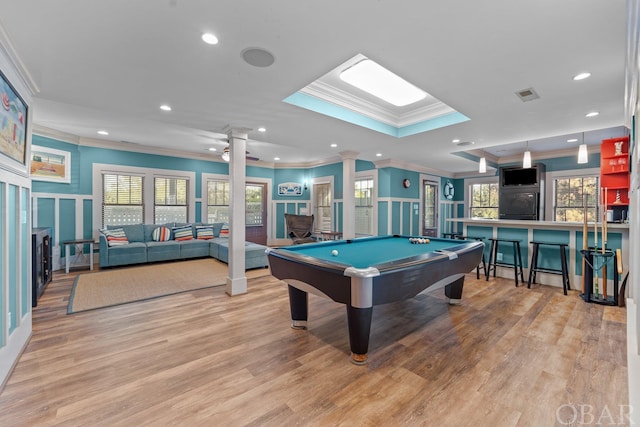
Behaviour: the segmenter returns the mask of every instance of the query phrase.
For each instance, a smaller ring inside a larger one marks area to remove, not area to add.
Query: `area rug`
[[[212,258],[203,259],[163,263],[133,267],[128,267],[92,273],[81,274],[77,276],[72,289],[67,312],[69,314],[165,296],[203,288],[225,285],[228,274],[228,265]],[[270,270],[265,268],[246,271],[247,278],[261,277],[270,274]]]

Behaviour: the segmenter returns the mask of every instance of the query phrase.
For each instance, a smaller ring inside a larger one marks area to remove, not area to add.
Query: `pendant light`
[[[524,152],[523,161],[523,168],[531,168],[532,164],[531,163],[531,154],[528,148],[528,140],[526,143],[526,151]]]
[[[580,144],[578,154],[578,164],[584,164],[588,163],[588,154],[587,145],[585,144],[584,137],[584,133],[583,131],[582,138],[582,144]]]
[[[483,152],[479,162],[479,173],[486,173],[487,171],[486,158]]]

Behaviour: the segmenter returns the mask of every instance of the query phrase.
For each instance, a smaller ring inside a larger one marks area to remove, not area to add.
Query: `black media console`
[[[48,284],[52,279],[52,253],[51,228],[45,227],[41,228],[32,228],[32,307],[36,307],[38,299],[42,294]]]

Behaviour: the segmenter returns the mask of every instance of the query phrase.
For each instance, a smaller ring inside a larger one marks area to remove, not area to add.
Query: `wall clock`
[[[454,188],[453,184],[449,181],[447,181],[445,185],[443,190],[445,198],[448,200],[452,200],[454,196]]]
[[[411,184],[409,179],[405,179],[404,178],[403,183],[404,188],[409,188]]]

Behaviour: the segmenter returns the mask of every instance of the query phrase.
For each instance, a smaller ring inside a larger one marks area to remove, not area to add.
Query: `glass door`
[[[260,183],[246,183],[246,240],[255,243],[266,245],[267,241],[266,194],[266,184]]]
[[[432,181],[424,180],[423,183],[423,201],[424,213],[423,218],[422,235],[426,236],[437,237],[438,206],[438,184]]]

